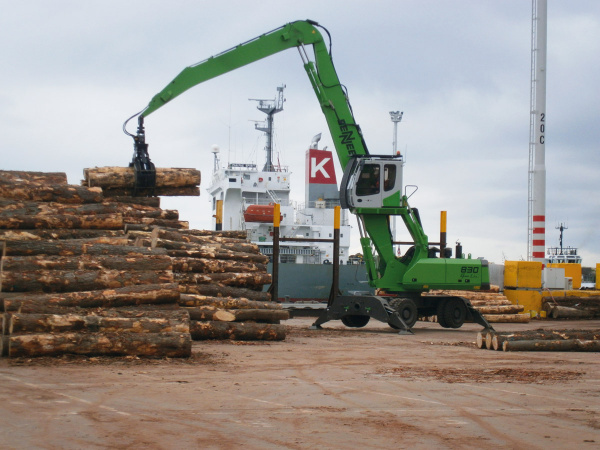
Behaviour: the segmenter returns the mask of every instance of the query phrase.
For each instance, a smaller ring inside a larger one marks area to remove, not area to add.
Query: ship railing
[[[268,198],[263,198],[255,199],[243,197],[243,207],[245,210],[248,206],[253,205],[273,205],[274,203],[272,199]],[[279,204],[282,206],[290,206],[289,201],[285,200],[280,200]]]

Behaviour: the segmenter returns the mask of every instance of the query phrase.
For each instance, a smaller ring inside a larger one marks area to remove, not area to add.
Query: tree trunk
[[[139,189],[134,192],[133,188],[103,188],[104,195],[108,197],[125,196],[137,196],[144,197],[167,196],[200,196],[200,191],[199,186],[194,186],[172,187],[167,186],[163,187],[158,187],[151,189]]]
[[[71,204],[94,203],[101,203],[103,199],[102,189],[97,187],[91,188],[72,185],[34,185],[30,186],[15,184],[0,184],[0,197],[8,199],[23,201],[38,201],[57,202]]]
[[[140,205],[154,207],[160,207],[160,197],[145,197],[121,196],[117,196],[109,197],[105,196],[105,202],[114,202],[124,204],[136,205]]]
[[[226,237],[211,235],[206,235],[198,236],[191,234],[187,234],[177,231],[172,231],[162,228],[154,228],[151,233],[151,239],[162,239],[174,242],[181,242],[204,245],[212,243],[225,243],[248,244],[245,237],[241,239],[239,238]],[[254,244],[250,244],[252,252],[255,253],[258,249]]]
[[[86,254],[91,255],[125,255],[129,256],[140,255],[165,255],[167,252],[163,249],[151,249],[126,245],[129,241],[125,238],[100,238],[96,239],[68,239],[57,241],[9,241],[6,245],[6,255],[11,256],[55,255],[64,256],[82,255]]]
[[[152,237],[150,244],[153,247],[165,248],[168,250],[185,250],[198,251],[205,250],[234,252],[237,254],[258,254],[260,253],[257,245],[244,242],[232,242],[228,243],[208,242],[202,243],[204,244],[180,242]]]
[[[65,228],[72,229],[89,229],[118,230],[123,229],[124,223],[124,217],[120,214],[75,215],[63,214],[65,215],[38,215],[34,216],[28,215],[10,215],[2,214],[0,217],[0,228],[7,229],[36,229],[40,228],[49,229]]]
[[[129,167],[103,167],[99,168],[88,168],[84,169],[84,181],[87,186],[96,186],[104,188],[133,188],[135,185],[135,173],[133,168]],[[201,182],[201,174],[199,170],[188,168],[156,168],[156,187],[169,187],[198,186]]]
[[[161,304],[176,303],[181,299],[177,284],[154,284],[130,286],[112,289],[54,294],[33,294],[29,293],[11,294],[0,293],[3,304],[3,310],[25,313],[45,313],[50,308],[75,307],[86,308],[108,308],[143,305],[149,304],[154,305]]]
[[[220,310],[213,306],[204,306],[200,307],[192,307],[190,308],[186,307],[185,309],[188,313],[191,320],[204,321],[210,321],[217,320],[214,317],[215,313]]]
[[[500,305],[498,306],[476,306],[475,308],[482,314],[516,314],[520,313],[524,311],[524,305]]]
[[[266,273],[267,269],[266,265],[257,263],[229,260],[223,260],[204,258],[172,258],[174,272],[212,273],[220,273],[231,272],[238,273],[240,272],[253,273],[257,272],[262,273]]]
[[[27,333],[31,334],[73,332],[93,332],[116,333],[123,332],[146,333],[189,333],[189,318],[176,320],[153,317],[107,317],[95,315],[85,315],[67,314],[63,315],[51,314],[21,314],[17,313],[10,316],[8,331],[10,335]]]
[[[40,270],[32,272],[3,272],[1,280],[1,292],[62,292],[85,291],[114,288],[136,285],[156,284],[173,282],[173,274],[172,270],[150,271],[89,270]]]
[[[124,223],[129,224],[156,225],[154,226],[167,226],[175,228],[185,229],[189,229],[189,222],[185,221],[173,220],[157,218],[141,217],[124,217]]]
[[[565,351],[588,352],[600,352],[600,341],[596,340],[589,340],[572,339],[568,340],[532,340],[510,341],[505,341],[502,347],[504,351]]]
[[[201,284],[218,284],[224,286],[242,287],[257,290],[262,290],[263,286],[271,283],[272,279],[271,275],[267,273],[259,273],[256,272],[252,273],[176,273],[175,278],[179,284],[190,284],[194,285]]]
[[[116,270],[139,271],[149,271],[153,270],[162,271],[173,269],[171,257],[164,255],[122,256],[117,255],[103,256],[84,255],[78,256],[40,256],[6,256],[2,261],[2,270],[16,272],[29,272],[43,270]]]
[[[191,343],[190,334],[186,333],[64,333],[60,334],[39,334],[15,336],[10,337],[8,356],[13,357],[55,356],[65,354],[121,356],[126,355],[156,357],[189,357],[191,353]]]
[[[255,291],[250,289],[225,286],[214,284],[200,284],[196,285],[179,285],[180,292],[184,294],[194,294],[202,296],[217,297],[222,297],[241,298],[261,302],[269,302],[271,298],[270,294],[266,292]]]
[[[281,325],[229,322],[205,322],[190,320],[190,331],[193,340],[205,340],[214,339],[223,340],[225,339],[246,341],[251,340],[257,340],[276,341],[285,339],[285,327]]]
[[[281,304],[268,301],[255,301],[243,298],[216,297],[188,294],[180,294],[179,304],[182,306],[193,307],[213,306],[220,309],[257,309],[278,310],[282,310]]]
[[[490,323],[529,323],[530,319],[530,314],[483,314],[484,318]]]
[[[265,264],[270,260],[267,256],[260,254],[255,254],[234,252],[215,249],[207,246],[203,246],[192,250],[167,250],[163,248],[153,247],[156,250],[165,250],[168,255],[172,257],[185,258],[211,258],[223,260],[231,260],[252,262],[261,264]],[[144,245],[146,242],[142,242]]]
[[[594,317],[594,312],[587,310],[557,305],[552,307],[551,313],[552,319],[590,319]]]
[[[65,172],[40,172],[18,171],[6,171],[2,170],[0,173],[0,184],[7,184],[11,185],[16,184],[20,185],[24,184],[51,185],[67,185],[67,177]]]
[[[204,237],[202,236],[232,238],[236,239],[247,240],[247,231],[239,230],[221,230],[217,231],[213,230],[195,230],[197,229],[180,230],[165,228],[160,228],[166,231],[176,231],[178,234],[190,236],[197,236]]]
[[[289,311],[268,309],[240,309],[238,310],[217,310],[214,316],[215,320],[226,322],[244,322],[248,321],[265,323],[278,324],[282,320],[289,320]]]
[[[109,238],[125,238],[125,234],[123,230],[104,230],[82,229],[39,229],[33,230],[0,230],[0,239],[13,241],[14,240],[52,240],[75,239],[101,239],[106,242],[115,243],[119,242],[119,245],[128,245],[128,240],[118,241]]]
[[[530,330],[526,331],[507,333],[497,333],[492,335],[491,342],[491,347],[495,350],[501,350],[504,342],[510,341],[531,340],[557,340],[561,339],[566,340],[576,339],[587,340],[600,340],[600,330]]]
[[[479,331],[476,337],[476,344],[477,348],[482,349],[490,348],[486,346],[486,337],[484,333],[480,332]]]

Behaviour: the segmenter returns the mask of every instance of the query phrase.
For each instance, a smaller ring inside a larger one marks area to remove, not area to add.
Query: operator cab
[[[402,193],[402,170],[404,162],[401,156],[394,157],[386,156],[353,157],[347,165],[343,176],[340,191],[341,207],[346,208],[372,208],[399,207]]]

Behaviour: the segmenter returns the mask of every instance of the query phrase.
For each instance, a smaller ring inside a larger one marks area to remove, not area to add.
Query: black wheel
[[[439,301],[436,312],[437,320],[438,324],[443,327],[445,328],[449,328],[445,319],[445,315],[444,314],[447,301],[446,299]]]
[[[446,303],[443,313],[444,320],[447,328],[460,328],[464,323],[467,315],[467,311],[466,306],[463,300],[459,299],[449,299]]]
[[[402,321],[406,324],[408,328],[412,328],[418,319],[418,312],[417,307],[415,303],[412,299],[405,299],[400,298],[390,301],[389,303],[392,308],[397,311]]]
[[[369,322],[371,316],[355,315],[342,316],[341,320],[344,325],[348,327],[358,328],[363,327]]]

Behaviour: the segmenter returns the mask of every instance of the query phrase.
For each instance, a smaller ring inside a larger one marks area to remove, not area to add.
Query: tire
[[[366,326],[370,319],[370,316],[356,315],[349,315],[341,317],[341,320],[344,325],[348,327],[356,328],[360,328]]]
[[[445,314],[445,309],[447,302],[446,298],[445,300],[440,300],[437,306],[436,315],[437,317],[437,321],[440,326],[444,328],[449,328],[445,319],[444,312]]]
[[[464,323],[466,319],[467,313],[467,309],[465,304],[463,300],[456,298],[448,299],[444,308],[443,314],[444,320],[448,328],[460,328]]]
[[[402,321],[406,324],[408,328],[412,328],[418,320],[418,311],[417,307],[415,303],[412,299],[403,298],[399,298],[391,301],[389,303],[392,308],[397,311]]]

